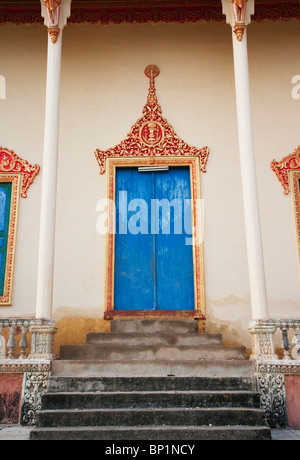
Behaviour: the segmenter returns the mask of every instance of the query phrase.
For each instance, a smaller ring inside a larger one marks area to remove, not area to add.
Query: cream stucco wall
[[[161,73],[156,83],[158,97],[164,116],[174,127],[178,135],[188,143],[200,147],[208,144],[210,151],[206,174],[202,174],[201,191],[205,209],[204,253],[206,304],[209,332],[221,331],[226,342],[250,343],[247,329],[251,314],[237,135],[232,48],[230,27],[225,24],[203,24],[113,25],[109,26],[71,25],[64,30],[63,43],[60,146],[58,184],[56,253],[54,293],[54,318],[59,322],[69,318],[103,318],[105,259],[105,238],[96,232],[96,222],[99,214],[96,210],[97,201],[106,196],[106,176],[100,176],[94,153],[95,148],[106,149],[119,143],[128,133],[132,124],[140,117],[147,97],[148,82],[143,73],[145,67],[152,62],[160,67]],[[273,158],[280,159],[299,145],[300,100],[292,99],[292,76],[299,74],[300,50],[300,22],[293,21],[253,23],[248,27],[249,58],[257,168],[268,296],[271,316],[299,316],[300,297],[299,266],[292,200],[286,195],[269,166]],[[6,100],[0,100],[0,145],[11,149],[30,162],[42,164],[47,38],[46,28],[39,26],[7,26],[0,27],[0,74],[6,78]],[[13,294],[13,306],[0,308],[0,316],[35,316],[35,310],[40,201],[42,174],[29,189],[28,198],[20,200]]]

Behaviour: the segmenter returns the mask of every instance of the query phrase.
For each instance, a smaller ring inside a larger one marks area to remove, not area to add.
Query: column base
[[[275,352],[274,341],[274,335],[277,329],[275,326],[269,325],[265,325],[259,324],[259,319],[257,323],[253,322],[248,329],[251,335],[252,347],[252,354],[249,359],[254,361],[258,361],[278,360],[279,358]]]
[[[30,327],[31,336],[31,354],[29,355],[29,359],[40,360],[53,360],[57,358],[54,352],[54,337],[58,330],[54,325],[48,326],[40,326],[36,325]]]

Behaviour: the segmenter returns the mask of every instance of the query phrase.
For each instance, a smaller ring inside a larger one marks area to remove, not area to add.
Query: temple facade
[[[0,382],[30,372],[48,371],[54,357],[60,355],[60,345],[83,345],[88,333],[110,332],[114,319],[197,320],[199,333],[222,334],[224,346],[245,346],[247,357],[259,366],[258,375],[294,377],[290,398],[299,388],[300,304],[299,262],[300,252],[300,148],[299,143],[300,97],[300,7],[298,1],[240,0],[185,1],[175,0],[140,1],[16,0],[10,2],[0,1],[0,296]],[[300,421],[290,419],[290,424],[296,426]]]

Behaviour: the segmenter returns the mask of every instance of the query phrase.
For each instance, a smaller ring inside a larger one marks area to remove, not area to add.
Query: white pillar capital
[[[226,22],[232,27],[233,31],[236,35],[237,41],[242,41],[245,29],[246,29],[247,25],[251,23],[251,15],[253,15],[255,10],[255,0],[222,0],[223,13],[226,17]]]
[[[44,23],[48,30],[50,36],[53,43],[57,42],[60,32],[67,24],[67,20],[71,14],[71,0],[41,0],[41,14],[44,19]]]

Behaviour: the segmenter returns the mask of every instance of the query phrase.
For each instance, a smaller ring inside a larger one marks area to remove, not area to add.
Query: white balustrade
[[[54,359],[55,357],[53,352],[54,346],[54,336],[57,331],[54,325],[54,321],[50,320],[31,318],[24,319],[20,318],[6,318],[0,320],[0,360],[33,359]],[[29,350],[28,341],[30,336],[31,342],[31,349]],[[6,335],[7,341],[5,339]]]
[[[255,320],[250,323],[249,331],[252,336],[252,354],[251,359],[255,360],[270,361],[274,360],[289,361],[300,361],[300,319],[262,319],[260,320]],[[276,338],[280,332],[281,336],[281,343],[276,343]]]

